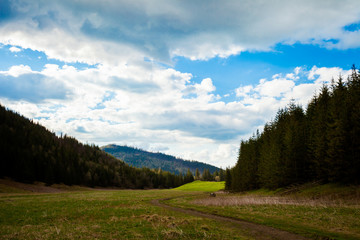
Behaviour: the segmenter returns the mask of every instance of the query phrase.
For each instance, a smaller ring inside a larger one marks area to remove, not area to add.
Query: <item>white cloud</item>
[[[308,104],[310,100],[316,93],[320,88],[320,85],[312,83],[308,84],[301,84],[293,87],[292,91],[288,92],[286,96],[286,99],[295,99],[297,103],[301,104],[304,108]]]
[[[275,78],[274,80],[261,82],[255,89],[259,94],[263,96],[274,97],[280,97],[284,94],[290,91],[295,85],[294,81],[284,78]]]
[[[316,79],[315,83],[317,84],[330,83],[332,79],[337,80],[338,77],[341,76],[346,80],[348,75],[351,73],[351,70],[344,70],[338,67],[328,68],[325,67],[319,68],[315,66],[310,70],[308,77],[309,80],[313,80]]]
[[[347,78],[351,74],[351,70],[344,70],[338,67],[330,68],[324,67],[320,68],[313,66],[308,72],[305,68],[295,67],[294,72],[285,74],[285,77],[282,77],[282,74],[275,74],[271,80],[260,79],[259,84],[255,85],[241,86],[235,90],[236,96],[243,99],[241,102],[255,108],[264,109],[272,109],[272,115],[275,109],[283,108],[287,104],[293,99],[304,107],[306,106],[312,97],[321,88],[323,84],[330,84],[332,79],[337,80],[338,76],[342,76],[345,83]],[[304,78],[307,80],[312,80],[307,84],[306,81],[298,82],[299,78]]]
[[[12,52],[15,52],[16,53],[21,51],[21,49],[17,47],[13,46],[8,49]]]
[[[235,92],[237,97],[244,97],[248,96],[253,89],[253,86],[249,85],[245,86],[242,86],[236,89]]]
[[[14,77],[18,77],[20,75],[33,73],[33,72],[30,67],[31,66],[23,65],[15,65],[17,66],[13,66],[7,71],[0,71],[0,74],[9,75]]]
[[[0,30],[0,42],[45,52],[47,56],[69,62],[85,62],[91,64],[116,64],[142,60],[144,56],[168,63],[171,57],[184,56],[194,60],[199,59],[206,60],[216,56],[225,57],[238,54],[243,51],[256,50],[268,51],[277,43],[292,44],[296,42],[315,44],[329,48],[349,49],[360,46],[359,31],[351,32],[344,30],[344,26],[360,21],[360,9],[356,8],[357,0],[338,1],[334,0],[278,1],[274,2],[257,0],[231,1],[224,2],[216,1],[199,2],[189,1],[112,1],[101,2],[75,1],[39,1],[21,0],[11,5],[12,17],[2,23]]]

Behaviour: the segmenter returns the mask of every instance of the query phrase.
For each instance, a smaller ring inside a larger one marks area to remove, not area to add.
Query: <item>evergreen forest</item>
[[[102,150],[112,155],[117,158],[122,160],[126,163],[132,166],[140,168],[144,167],[152,169],[157,169],[161,168],[162,170],[177,174],[186,174],[189,169],[193,175],[197,169],[202,172],[206,169],[208,169],[212,175],[213,174],[222,170],[212,165],[196,161],[190,161],[186,160],[162,153],[158,152],[155,153],[142,150],[137,148],[126,146],[120,146],[112,144],[101,147]]]
[[[360,78],[359,71],[353,66],[351,75],[345,81],[340,75],[337,81],[332,80],[331,86],[324,84],[319,93],[312,98],[305,110],[292,101],[286,108],[279,110],[274,120],[266,124],[262,132],[257,131],[252,137],[245,141],[241,141],[237,163],[233,168],[226,170],[226,189],[234,191],[242,191],[262,188],[275,189],[303,183],[312,182],[352,184],[360,184]]]
[[[176,187],[194,180],[193,176],[190,172],[184,175],[180,174],[176,175],[166,171],[156,170],[152,170],[148,168],[137,168],[129,166],[125,163],[106,153],[98,147],[94,145],[85,145],[79,142],[74,138],[66,135],[58,137],[56,135],[37,123],[7,109],[0,105],[0,151],[1,155],[0,168],[0,178],[7,177],[20,181],[31,183],[35,181],[40,181],[50,185],[56,183],[63,183],[69,185],[101,186],[106,187],[135,188],[139,189],[148,188],[165,188]]]

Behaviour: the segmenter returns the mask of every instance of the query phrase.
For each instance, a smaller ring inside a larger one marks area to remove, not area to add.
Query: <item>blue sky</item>
[[[194,61],[184,58],[178,58],[176,63],[175,68],[183,72],[191,72],[194,76],[194,80],[201,81],[201,79],[208,77],[212,78],[214,84],[219,87],[218,92],[224,95],[239,86],[239,83],[245,82],[247,84],[256,84],[262,78],[270,77],[278,73],[283,73],[292,72],[294,68],[300,66],[306,69],[310,69],[314,66],[321,67],[339,67],[345,69],[350,69],[353,63],[359,65],[359,48],[342,50],[322,48],[316,45],[302,44],[297,43],[293,45],[287,45],[279,44],[273,47],[272,51],[262,52],[243,52],[239,55],[231,56],[225,59],[217,57],[206,61]],[[301,80],[306,82],[306,79]]]
[[[130,145],[153,151],[160,151],[191,160],[197,160],[223,167],[235,165],[240,139],[246,139],[274,117],[278,109],[284,107],[293,99],[304,107],[319,88],[341,74],[346,78],[353,63],[360,67],[360,11],[355,0],[284,1],[266,2],[258,0],[222,1],[215,0],[195,1],[138,0],[134,1],[87,1],[1,0],[0,8],[0,103],[5,106],[39,122],[56,133],[66,133],[84,142],[102,145],[113,143]]]

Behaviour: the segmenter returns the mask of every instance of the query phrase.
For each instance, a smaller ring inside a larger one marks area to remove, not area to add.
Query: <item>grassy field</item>
[[[197,181],[176,189],[168,190],[97,190],[79,187],[71,187],[60,185],[51,188],[41,185],[30,186],[16,185],[10,186],[0,182],[0,239],[255,239],[249,231],[235,226],[230,223],[194,216],[183,213],[171,211],[151,204],[151,200],[156,199],[173,198],[165,203],[173,205],[246,220],[293,232],[315,239],[360,239],[360,188],[325,185],[309,188],[289,194],[284,195],[284,191],[271,191],[261,190],[240,194],[217,193],[217,197],[209,197],[208,192],[213,192],[223,188],[223,183]],[[33,193],[34,189],[41,191],[51,191],[51,193]]]
[[[212,198],[207,196],[190,196],[183,198],[178,198],[167,201],[172,205],[185,208],[189,208],[215,214],[237,218],[281,229],[315,239],[360,239],[360,187],[346,187],[335,185],[320,185],[306,188],[296,191],[288,193],[288,190],[283,190],[274,191],[260,190],[238,194],[218,194],[216,198]]]
[[[189,194],[195,195],[199,193],[173,190],[90,190],[86,188],[74,187],[76,191],[72,192],[70,187],[59,186],[55,189],[67,190],[66,192],[56,193],[34,193],[1,184],[0,189],[0,239],[252,239],[246,230],[237,229],[230,224],[219,225],[215,220],[191,216],[181,213],[171,211],[152,205],[149,201],[156,199],[181,196]]]
[[[225,186],[225,182],[224,181],[220,182],[201,181],[200,181],[196,181],[186,184],[182,185],[174,190],[189,191],[210,192],[215,192],[221,190],[223,190]]]

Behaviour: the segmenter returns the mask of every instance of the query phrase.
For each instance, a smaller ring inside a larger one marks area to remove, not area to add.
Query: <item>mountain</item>
[[[39,124],[5,108],[0,103],[0,178],[7,177],[24,182],[29,182],[40,181],[50,185],[56,183],[64,183],[68,185],[77,185],[130,188],[160,188],[175,187],[192,180],[184,177],[175,175],[165,171],[161,172],[151,170],[147,168],[140,169],[132,167],[99,149],[99,147],[92,145],[85,145],[79,142],[75,138],[64,135],[60,137]]]
[[[191,161],[185,160],[161,153],[156,153],[150,152],[135,148],[126,146],[120,146],[112,144],[101,147],[102,150],[110,154],[119,159],[121,159],[126,163],[132,166],[140,168],[144,167],[152,169],[158,169],[160,168],[164,171],[168,171],[172,173],[179,174],[179,173],[186,174],[188,168],[194,175],[197,168],[203,174],[204,169],[208,169],[211,174],[221,169],[212,165],[196,161]]]

